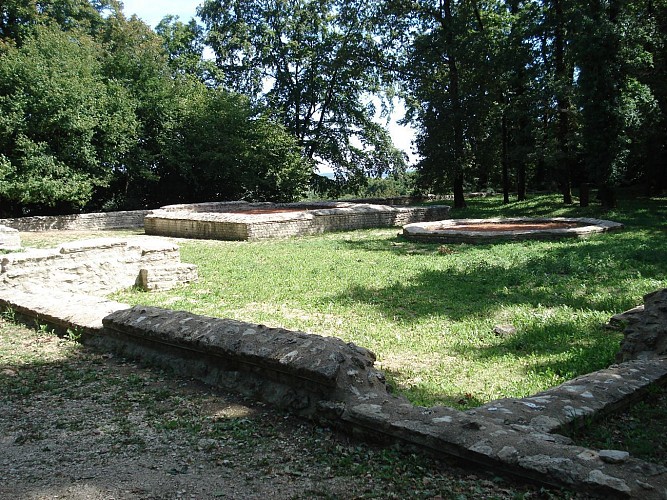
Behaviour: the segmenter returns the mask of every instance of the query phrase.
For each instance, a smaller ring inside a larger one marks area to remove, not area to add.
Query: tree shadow
[[[579,240],[540,247],[531,243],[503,243],[498,245],[512,245],[496,252],[485,253],[493,246],[454,245],[447,247],[454,255],[438,254],[438,246],[423,244],[404,244],[398,239],[377,239],[345,242],[349,247],[359,250],[388,252],[398,255],[423,254],[435,259],[450,259],[452,264],[442,269],[425,269],[383,288],[355,285],[332,300],[339,301],[353,301],[371,304],[387,317],[409,323],[431,315],[444,315],[453,320],[482,317],[492,310],[514,305],[553,307],[567,306],[573,309],[585,309],[619,312],[635,305],[642,298],[637,293],[632,284],[634,279],[645,279],[663,282],[667,273],[667,233],[651,234],[637,232],[612,235],[602,235],[583,241]],[[508,260],[507,255],[524,252],[533,255],[525,259]]]

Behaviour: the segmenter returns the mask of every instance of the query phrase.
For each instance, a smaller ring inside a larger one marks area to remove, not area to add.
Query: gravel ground
[[[465,499],[492,498],[583,498],[567,492],[542,489],[398,451],[349,440],[325,428],[180,377],[86,348],[70,339],[62,339],[44,329],[30,330],[2,319],[0,323],[0,499],[160,499],[273,498],[442,498]]]

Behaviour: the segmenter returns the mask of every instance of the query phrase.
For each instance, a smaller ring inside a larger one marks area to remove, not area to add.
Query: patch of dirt
[[[0,499],[101,499],[334,498],[500,498],[586,498],[572,493],[507,482],[473,469],[464,469],[390,448],[375,447],[338,435],[331,430],[189,380],[90,349],[45,331],[34,331],[0,319]]]

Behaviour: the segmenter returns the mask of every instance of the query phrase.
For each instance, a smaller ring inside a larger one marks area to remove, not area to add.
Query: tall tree
[[[98,191],[110,183],[114,170],[125,160],[137,138],[137,122],[134,115],[134,104],[122,87],[104,78],[101,73],[101,49],[87,34],[74,32],[64,33],[56,26],[39,25],[23,39],[20,47],[9,46],[0,51],[0,163],[4,164],[0,172],[0,197],[6,210],[17,213],[35,210],[45,212],[78,210],[90,203]]]
[[[342,176],[378,175],[405,167],[404,158],[393,146],[386,130],[374,121],[376,109],[369,97],[379,89],[378,61],[381,55],[372,31],[372,10],[367,2],[336,0],[207,0],[198,11],[209,32],[207,40],[215,52],[217,63],[223,74],[225,87],[250,95],[255,102],[264,104],[274,111],[285,126],[298,138],[307,159],[333,166]]]
[[[467,181],[472,183],[475,171],[482,173],[476,177],[488,178],[489,164],[497,158],[500,128],[494,70],[498,48],[493,39],[498,29],[497,12],[481,11],[477,2],[442,0],[406,3],[399,0],[386,3],[386,34],[390,38],[404,32],[402,46],[393,45],[391,40],[386,40],[387,46],[395,49],[395,69],[401,79],[404,95],[408,104],[408,118],[416,122],[418,130],[416,145],[423,158],[417,166],[422,181],[440,193],[450,188],[454,191],[454,207],[465,207],[464,189]]]
[[[604,207],[610,208],[616,205],[614,186],[619,178],[623,128],[621,93],[625,78],[621,58],[621,9],[624,2],[620,0],[591,0],[582,12],[582,34],[577,41],[577,61],[580,71],[578,82],[580,93],[582,113],[582,134],[583,160],[592,181],[596,183],[598,190],[598,197]]]

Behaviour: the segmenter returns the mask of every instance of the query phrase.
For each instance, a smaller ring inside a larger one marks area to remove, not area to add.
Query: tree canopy
[[[137,18],[125,18],[118,2],[89,2],[85,0],[56,0],[40,2],[13,0],[0,7],[0,212],[12,215],[67,212],[96,209],[152,207],[167,203],[227,199],[272,200],[281,201],[299,199],[307,188],[312,167],[300,155],[296,140],[262,107],[252,105],[247,97],[204,83],[215,72],[202,60],[201,47],[194,44],[200,33],[192,23],[185,25],[173,19],[165,19],[156,33]]]
[[[382,54],[375,32],[375,7],[372,3],[353,0],[206,0],[198,11],[207,28],[207,41],[214,51],[217,64],[223,75],[222,84],[229,89],[246,94],[256,102],[266,105],[298,140],[307,159],[332,167],[342,176],[352,177],[377,176],[405,169],[405,158],[394,146],[385,128],[375,121],[376,107],[369,97],[380,94],[382,78]]]
[[[564,203],[573,203],[573,189],[585,205],[592,187],[604,207],[614,206],[617,186],[641,184],[647,193],[663,192],[667,184],[665,153],[667,142],[667,0],[371,0],[204,0],[197,11],[202,23],[166,15],[154,31],[137,18],[127,18],[117,0],[6,0],[0,4],[0,208],[3,215],[154,206],[166,203],[241,198],[252,200],[294,200],[318,185],[336,193],[375,184],[368,177],[405,179],[405,155],[395,148],[380,115],[386,116],[397,98],[403,99],[407,111],[403,121],[416,128],[415,145],[419,158],[410,177],[419,190],[442,194],[454,192],[454,205],[464,207],[466,190],[502,189],[506,203],[514,195],[523,200],[529,189],[560,190]],[[326,182],[315,174],[319,165],[335,169],[337,180]],[[205,46],[213,52],[213,60],[202,57]]]

